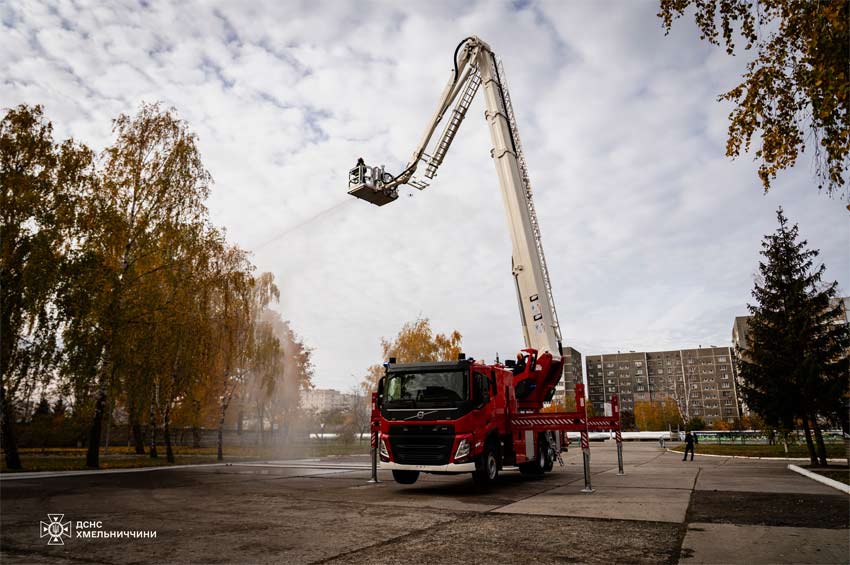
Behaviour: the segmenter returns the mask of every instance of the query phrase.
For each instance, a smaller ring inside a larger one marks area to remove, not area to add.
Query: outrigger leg
[[[589,440],[587,430],[580,431],[581,437],[581,446],[583,458],[583,463],[584,481],[585,485],[581,492],[590,493],[595,492],[591,485],[590,466],[590,457]]]

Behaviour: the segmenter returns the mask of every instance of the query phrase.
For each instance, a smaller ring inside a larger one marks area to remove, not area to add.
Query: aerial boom
[[[384,205],[396,199],[398,186],[407,184],[421,190],[428,186],[427,181],[414,176],[420,164],[425,163],[425,177],[430,179],[435,176],[479,87],[483,86],[485,101],[485,117],[490,129],[492,147],[491,151],[498,177],[512,243],[512,272],[515,283],[525,345],[541,354],[549,352],[556,364],[560,365],[562,349],[560,330],[555,308],[530,186],[509,95],[495,56],[489,46],[477,37],[469,37],[457,47],[452,75],[441,96],[438,106],[405,170],[395,177],[376,167],[368,167],[361,159],[349,175],[350,194],[378,205]],[[426,150],[437,128],[448,112],[448,121],[430,154]],[[454,101],[454,108],[447,112]]]
[[[491,155],[496,168],[512,244],[512,267],[525,345],[517,359],[489,364],[459,354],[456,360],[433,362],[411,361],[400,363],[392,355],[386,360],[384,376],[377,382],[372,411],[373,480],[377,481],[378,459],[381,469],[392,471],[394,480],[406,486],[415,483],[421,473],[457,474],[470,472],[477,483],[485,485],[495,480],[502,469],[515,466],[522,474],[540,475],[553,469],[555,458],[563,465],[559,452],[566,447],[566,431],[581,432],[586,492],[591,492],[588,432],[592,430],[616,430],[620,474],[622,465],[617,396],[611,397],[612,416],[591,418],[587,415],[583,384],[575,383],[575,411],[541,413],[545,405],[552,400],[565,363],[559,327],[525,160],[503,71],[489,46],[475,36],[462,41],[455,49],[452,74],[419,143],[403,171],[394,176],[380,167],[368,167],[361,158],[349,174],[349,194],[381,206],[398,199],[398,187],[405,184],[421,190],[436,176],[478,91],[484,90],[485,116],[491,135]],[[423,166],[424,176],[415,176]],[[441,134],[435,137],[442,122]]]

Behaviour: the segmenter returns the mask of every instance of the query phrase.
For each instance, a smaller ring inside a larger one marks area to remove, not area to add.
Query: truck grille
[[[389,431],[390,446],[395,462],[402,464],[421,465],[448,465],[451,450],[454,440],[454,428],[450,425],[392,425]]]

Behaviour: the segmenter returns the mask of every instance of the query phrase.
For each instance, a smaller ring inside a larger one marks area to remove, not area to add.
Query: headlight
[[[382,438],[380,441],[379,451],[381,459],[388,462],[390,460],[388,450],[384,439]]]
[[[459,443],[454,458],[456,461],[465,457],[469,455],[470,451],[470,443],[467,439],[462,439]]]

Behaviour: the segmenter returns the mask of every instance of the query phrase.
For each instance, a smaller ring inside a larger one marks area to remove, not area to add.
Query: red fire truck
[[[487,119],[493,146],[491,150],[506,211],[512,243],[512,266],[525,344],[516,359],[490,365],[462,357],[450,362],[400,364],[389,358],[375,398],[373,425],[382,468],[391,470],[397,483],[413,484],[421,473],[471,473],[480,484],[494,481],[502,467],[517,466],[523,474],[541,474],[552,469],[553,461],[559,458],[565,430],[582,431],[586,481],[589,488],[587,430],[616,430],[619,448],[619,416],[616,397],[612,399],[613,415],[594,419],[586,416],[583,384],[575,384],[576,413],[541,413],[544,403],[551,400],[563,373],[564,361],[561,335],[525,161],[503,69],[488,45],[476,36],[464,39],[455,49],[452,74],[420,143],[403,172],[393,176],[382,167],[368,167],[361,158],[349,173],[349,194],[382,207],[398,198],[398,188],[403,184],[421,190],[427,187],[446,155],[476,93],[483,86]],[[437,127],[447,117],[445,127],[431,149],[426,152]],[[415,176],[419,168],[424,166],[424,177]]]

